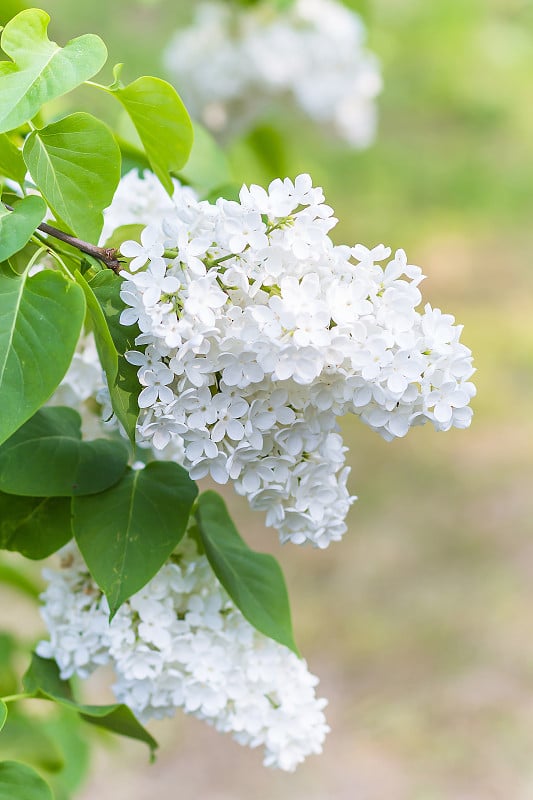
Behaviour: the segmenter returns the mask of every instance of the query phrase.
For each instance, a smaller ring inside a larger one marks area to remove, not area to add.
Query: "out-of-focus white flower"
[[[189,108],[214,132],[248,127],[260,116],[273,98],[289,96],[312,120],[329,126],[353,147],[367,147],[374,139],[376,123],[375,100],[381,89],[381,79],[376,57],[365,48],[366,33],[361,17],[335,0],[298,0],[283,11],[275,8],[268,1],[245,8],[229,3],[202,2],[198,4],[190,27],[177,31],[166,48],[164,59],[168,72],[184,97]]]
[[[264,765],[291,771],[311,753],[320,753],[328,728],[323,711],[326,701],[315,696],[318,679],[308,671],[306,662],[284,647],[255,630],[234,605],[215,577],[205,557],[197,554],[194,543],[187,539],[155,577],[139,592],[123,604],[110,624],[108,603],[91,577],[77,547],[71,543],[62,552],[62,569],[44,571],[48,585],[42,596],[42,612],[51,640],[40,642],[36,650],[42,657],[55,659],[65,680],[75,675],[85,678],[101,665],[111,664],[117,677],[113,689],[118,700],[127,704],[141,720],[171,716],[179,708],[204,720],[222,732],[229,732],[240,744],[264,748]]]

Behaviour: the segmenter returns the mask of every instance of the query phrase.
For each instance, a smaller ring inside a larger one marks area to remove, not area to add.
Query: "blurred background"
[[[472,429],[439,434],[418,427],[406,439],[387,444],[354,419],[342,423],[352,467],[351,490],[360,497],[351,510],[349,532],[343,541],[322,552],[277,545],[275,532],[263,530],[260,514],[251,515],[243,501],[227,492],[230,507],[250,545],[278,556],[289,584],[297,641],[329,702],[330,733],[322,757],[312,757],[292,776],[263,769],[259,753],[247,750],[184,715],[150,727],[163,744],[156,766],[149,766],[139,744],[104,739],[97,745],[92,773],[78,800],[140,800],[175,797],[208,800],[466,800],[533,799],[533,297],[531,238],[533,218],[533,2],[527,0],[368,0],[346,4],[361,13],[368,29],[369,45],[382,63],[383,82],[376,142],[367,150],[353,151],[296,114],[274,113],[259,132],[228,147],[236,182],[265,182],[279,174],[311,173],[340,220],[331,237],[338,243],[386,244],[406,249],[410,262],[424,268],[424,298],[465,325],[463,340],[474,351],[478,392]],[[109,48],[111,64],[124,60],[126,81],[140,74],[163,75],[161,54],[174,29],[185,20],[194,2],[115,0],[74,4],[66,0],[40,0],[52,17],[50,36],[60,42],[87,31],[101,34]]]

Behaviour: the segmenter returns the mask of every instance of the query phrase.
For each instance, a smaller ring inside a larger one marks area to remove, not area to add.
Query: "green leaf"
[[[6,260],[23,248],[27,243],[38,226],[42,221],[46,213],[46,204],[39,196],[28,196],[16,202],[13,207],[13,211],[9,211],[0,203],[0,262]]]
[[[72,509],[74,535],[91,573],[108,598],[112,618],[123,602],[138,591],[157,573],[184,535],[193,503],[197,494],[197,488],[184,469],[171,462],[153,462],[140,470],[129,470],[120,483],[96,497],[75,498]]]
[[[83,292],[79,287],[56,272],[45,270],[33,276],[0,273],[0,409],[0,445],[48,400],[64,376],[72,359],[81,330],[85,314],[85,302]]]
[[[258,553],[250,549],[238,533],[229,515],[223,499],[214,491],[207,491],[199,497],[196,515],[200,533],[207,557],[217,577],[246,619],[260,632],[286,646],[299,655],[293,636],[288,596],[284,578],[278,563],[271,555]]]
[[[104,123],[87,113],[77,112],[32,133],[26,139],[23,150],[23,157],[33,179],[52,210],[79,237],[87,241],[97,243],[103,224],[103,209],[110,205],[120,178],[121,157],[119,148],[109,128]]]
[[[125,471],[128,459],[127,447],[120,441],[101,439],[90,441],[81,441],[81,417],[74,409],[63,407],[47,407],[39,411],[0,447],[0,492],[31,497],[68,497],[78,495],[95,494],[103,491],[119,481]]]
[[[1,46],[6,55],[13,60],[0,62],[0,96],[2,100],[0,115],[0,133],[15,129],[35,116],[43,104],[68,92],[99,72],[107,58],[107,50],[101,39],[97,35],[87,34],[72,40],[63,48],[48,39],[47,30],[50,17],[43,10],[29,9],[20,13],[7,24],[2,33]]]
[[[120,325],[120,315],[125,306],[120,296],[121,279],[109,270],[98,272],[89,282],[90,288],[94,293],[102,310],[108,328],[118,354],[115,378],[111,379],[114,369],[114,357],[104,354],[104,349],[110,345],[105,334],[100,338],[96,324],[94,329],[97,348],[108,379],[108,385],[113,409],[133,445],[135,445],[136,424],[139,412],[138,399],[141,389],[137,375],[137,367],[127,362],[123,355],[126,351],[135,347],[135,337],[138,333],[137,325],[126,326]]]
[[[23,684],[25,691],[33,696],[55,701],[78,712],[85,721],[119,734],[138,740],[147,744],[150,748],[152,755],[157,747],[157,743],[138,721],[128,707],[122,704],[116,704],[103,706],[83,705],[76,702],[73,698],[69,683],[60,679],[59,670],[55,662],[33,654],[31,664],[23,679]]]
[[[175,89],[168,83],[158,78],[150,77],[140,77],[125,87],[108,90],[119,100],[128,113],[141,140],[153,170],[167,191],[171,196],[174,188],[169,173],[178,171],[186,164],[193,142],[193,128],[187,111]]]
[[[6,721],[8,714],[8,710],[6,705],[0,698],[0,731],[2,730]]]
[[[52,793],[47,783],[32,769],[24,764],[13,761],[2,761],[0,764],[0,800],[53,800]]]
[[[40,498],[11,495],[0,492],[0,549],[15,551],[30,559],[43,559],[55,552],[72,538],[70,518],[70,501],[66,498],[58,497]]]
[[[194,122],[194,141],[190,155],[185,167],[180,170],[179,178],[190,184],[201,193],[206,193],[216,187],[229,184],[234,180],[228,158],[215,140],[204,127]]]
[[[6,134],[0,134],[0,175],[15,181],[20,184],[24,182],[26,171],[26,167],[20,150],[14,145]]]

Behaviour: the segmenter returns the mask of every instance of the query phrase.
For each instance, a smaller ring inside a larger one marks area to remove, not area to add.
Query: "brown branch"
[[[118,248],[104,248],[96,246],[79,239],[43,222],[39,225],[37,229],[59,240],[64,242],[86,254],[91,256],[99,260],[108,268],[118,274],[121,268],[121,263],[117,258]],[[10,211],[14,211],[10,205],[3,204]]]

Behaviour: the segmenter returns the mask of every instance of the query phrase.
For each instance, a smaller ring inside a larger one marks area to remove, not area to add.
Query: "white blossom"
[[[430,421],[437,431],[468,427],[472,414],[469,400],[474,396],[472,354],[460,340],[462,329],[452,316],[428,305],[420,310],[422,273],[400,249],[392,254],[390,248],[334,245],[329,235],[332,212],[307,174],[293,181],[277,179],[267,187],[242,187],[239,203],[219,199],[215,205],[176,189],[172,204],[150,221],[150,231],[159,231],[159,240],[150,240],[156,256],[133,274],[124,271],[121,294],[126,307],[121,316],[122,324],[137,324],[141,332],[125,358],[137,367],[140,387],[137,439],[140,446],[151,449],[156,458],[178,460],[195,480],[208,476],[222,484],[232,481],[235,490],[266,515],[266,523],[278,530],[281,540],[324,547],[341,538],[346,528],[345,517],[353,499],[348,491],[344,449],[337,428],[337,418],[351,413],[388,440],[406,435],[412,426]],[[92,375],[100,374],[96,353],[82,344],[63,385],[79,381],[79,359],[93,353]],[[151,179],[125,176],[140,205],[143,191],[153,192]],[[191,268],[187,241],[193,242],[203,269]],[[94,405],[94,384],[88,379],[85,403]],[[112,413],[102,388],[97,398],[106,405],[106,419]],[[239,230],[249,231],[246,241],[235,239]],[[163,245],[171,257],[157,256]],[[119,187],[119,206],[127,202]]]
[[[437,430],[467,426],[471,415],[469,403],[473,393],[471,352],[458,341],[461,330],[452,317],[428,306],[419,312],[421,269],[409,264],[402,249],[392,255],[389,247],[335,246],[328,235],[334,219],[320,188],[313,187],[309,175],[300,175],[295,181],[275,179],[267,189],[256,186],[242,188],[239,203],[220,199],[214,204],[189,198],[160,224],[166,247],[187,253],[182,231],[189,229],[191,239],[212,242],[203,255],[203,270],[191,269],[178,256],[164,259],[167,271],[153,274],[151,265],[133,275],[123,271],[122,300],[133,309],[144,308],[138,345],[148,354],[130,352],[127,359],[139,365],[140,396],[139,441],[157,448],[179,439],[182,462],[195,480],[210,475],[217,483],[232,481],[237,492],[246,496],[253,508],[265,511],[267,524],[277,527],[282,541],[307,542],[323,548],[341,537],[346,528],[345,518],[352,500],[346,486],[345,450],[337,432],[337,418],[351,412],[387,439],[406,435],[410,427],[430,420]],[[164,280],[169,291],[154,303]],[[173,242],[172,230],[181,238]]]
[[[113,689],[118,701],[126,703],[142,721],[173,715],[178,707],[213,725],[218,731],[231,733],[239,744],[264,748],[264,765],[291,771],[311,753],[320,753],[328,728],[323,711],[326,701],[315,696],[318,679],[308,671],[306,662],[284,647],[255,630],[234,605],[212,572],[205,556],[199,556],[192,541],[186,540],[152,580],[121,607],[111,622],[106,599],[92,578],[76,546],[72,543],[62,550],[61,569],[44,571],[48,584],[42,596],[42,613],[51,639],[38,643],[37,652],[43,657],[56,659],[63,679],[76,675],[85,678],[101,665],[110,664],[117,676]]]

